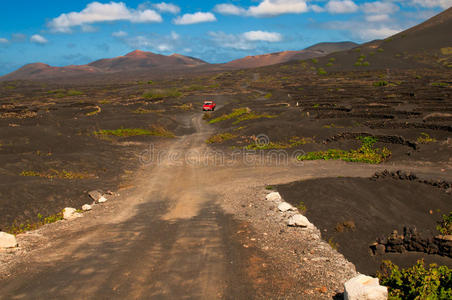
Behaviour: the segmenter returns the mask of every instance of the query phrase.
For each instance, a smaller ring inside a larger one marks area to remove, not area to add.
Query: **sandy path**
[[[8,274],[0,278],[0,299],[46,299],[51,298],[74,299],[170,299],[179,298],[212,299],[223,298],[248,299],[263,295],[271,295],[274,287],[256,283],[256,274],[260,272],[259,266],[272,262],[258,250],[243,248],[235,231],[240,224],[231,216],[239,203],[246,203],[246,190],[270,183],[275,184],[310,178],[334,176],[367,176],[388,166],[374,166],[336,162],[313,162],[297,165],[280,163],[261,166],[251,163],[245,163],[239,158],[228,164],[226,159],[220,164],[212,162],[212,153],[206,155],[208,148],[204,142],[212,130],[202,122],[200,114],[191,119],[197,133],[178,138],[159,153],[162,159],[157,162],[155,157],[138,174],[135,183],[137,188],[97,211],[90,212],[82,218],[68,222],[58,222],[19,239],[32,240],[37,244],[30,247],[30,251],[19,258]],[[232,196],[237,199],[235,203],[223,202]]]

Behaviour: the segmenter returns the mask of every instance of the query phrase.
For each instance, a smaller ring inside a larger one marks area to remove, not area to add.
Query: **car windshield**
[[[204,105],[211,105],[213,103],[211,102],[204,102]]]

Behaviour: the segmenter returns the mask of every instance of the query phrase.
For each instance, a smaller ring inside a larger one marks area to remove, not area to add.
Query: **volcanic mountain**
[[[356,69],[362,70],[369,69],[389,69],[406,68],[441,67],[452,68],[452,8],[450,8],[418,25],[387,38],[383,40],[377,40],[364,44],[357,48],[328,55],[319,59],[319,67],[328,62],[333,65],[327,68],[334,71]]]
[[[6,80],[29,79],[33,80],[40,79],[57,78],[87,75],[105,74],[122,72],[123,73],[127,72],[180,70],[209,64],[199,59],[177,54],[167,56],[138,50],[136,50],[123,56],[109,59],[104,59],[98,60],[87,65],[83,65],[59,67],[54,67],[41,63],[34,63],[26,65],[19,69],[11,73],[0,78],[0,80]]]
[[[253,56],[249,56],[223,64],[224,67],[229,68],[253,68],[277,64],[297,60],[301,60],[319,57],[335,52],[351,49],[359,45],[352,42],[339,42],[337,43],[320,43],[299,51],[287,51]]]

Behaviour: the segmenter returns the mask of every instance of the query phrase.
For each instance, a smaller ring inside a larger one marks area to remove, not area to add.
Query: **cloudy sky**
[[[224,62],[245,56],[287,50],[299,50],[321,41],[348,41],[363,42],[386,37],[419,23],[451,6],[452,0],[409,0],[395,1],[391,0],[371,1],[344,0],[227,0],[201,1],[197,0],[161,2],[157,1],[77,1],[43,0],[38,1],[16,0],[12,1],[2,1],[0,13],[0,75],[8,73],[27,63],[42,62],[56,66],[87,63],[97,59],[123,55],[135,49],[139,49],[164,54],[178,53],[197,57],[212,63]]]

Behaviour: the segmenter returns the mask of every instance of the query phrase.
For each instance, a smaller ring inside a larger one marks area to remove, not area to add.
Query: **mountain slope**
[[[320,43],[299,51],[287,51],[253,56],[249,56],[223,64],[222,66],[228,68],[253,68],[277,64],[297,60],[301,60],[319,57],[335,52],[355,48],[358,44],[351,42],[339,42],[337,43]]]
[[[109,59],[102,59],[86,65],[58,67],[54,67],[41,63],[35,63],[26,65],[15,71],[0,78],[0,80],[17,80],[19,79],[32,80],[90,75],[123,72],[130,72],[172,70],[180,70],[209,64],[199,59],[176,54],[168,56],[136,50],[126,55]]]
[[[364,44],[358,48],[350,50],[334,53],[319,59],[318,67],[323,67],[329,70],[338,71],[376,69],[406,69],[430,67],[436,68],[441,67],[452,68],[452,8],[450,8],[420,24],[383,40],[374,41]],[[326,66],[329,62],[333,66]]]

